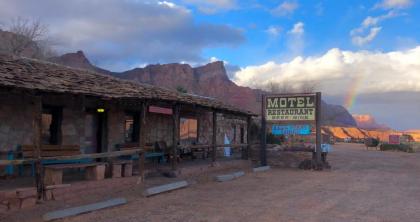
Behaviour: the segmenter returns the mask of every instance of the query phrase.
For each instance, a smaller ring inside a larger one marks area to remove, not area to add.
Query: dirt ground
[[[273,169],[267,172],[259,173],[248,173],[243,177],[236,180],[222,183],[214,182],[210,180],[197,180],[188,188],[148,198],[141,197],[141,192],[135,192],[130,195],[128,204],[118,207],[98,211],[62,220],[67,222],[84,221],[107,221],[111,222],[128,221],[255,221],[385,221],[420,221],[420,153],[411,154],[396,152],[367,151],[363,146],[354,144],[336,144],[333,151],[328,157],[333,170],[319,172],[294,169]],[[10,222],[13,217],[3,218]],[[41,219],[33,217],[34,222]]]

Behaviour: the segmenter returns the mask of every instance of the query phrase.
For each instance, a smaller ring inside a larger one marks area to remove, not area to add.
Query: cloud
[[[235,9],[238,7],[237,2],[236,0],[181,0],[182,3],[195,6],[202,12],[206,14],[213,14],[222,11],[230,10]]]
[[[380,32],[382,28],[380,27],[373,27],[372,29],[371,27],[369,33],[365,36],[353,35],[352,38],[352,42],[353,44],[358,46],[362,46],[368,43],[369,43],[374,40],[374,39],[378,34]]]
[[[361,51],[347,51],[334,48],[318,56],[298,57],[282,63],[271,61],[258,65],[243,67],[235,73],[233,79],[236,84],[254,88],[267,89],[268,83],[272,82],[279,86],[295,91],[304,88],[309,84],[315,85],[315,91],[321,91],[324,99],[329,103],[344,104],[354,91],[355,104],[349,109],[353,113],[368,113],[374,115],[378,122],[382,122],[396,129],[418,128],[420,121],[418,117],[420,110],[420,45],[409,49],[389,52]]]
[[[89,1],[79,0],[67,1],[43,0],[34,5],[32,0],[2,0],[0,4],[0,21],[7,22],[12,18],[19,16],[24,16],[28,18],[38,18],[44,23],[48,25],[52,36],[59,43],[57,49],[60,53],[83,49],[94,61],[99,61],[98,65],[115,70],[119,69],[125,65],[130,66],[134,64],[177,62],[181,61],[194,62],[202,62],[207,60],[201,57],[202,50],[209,47],[236,46],[244,41],[244,36],[242,31],[231,26],[196,22],[190,10],[182,6],[169,1],[151,1],[147,2],[130,0],[125,1],[113,0]]]
[[[383,28],[378,25],[385,20],[396,17],[402,15],[393,10],[392,10],[387,13],[386,14],[375,17],[369,16],[365,18],[359,27],[352,30],[351,30],[350,34],[352,41],[353,44],[358,46],[362,46],[367,44],[374,40],[378,34],[382,29]]]
[[[298,35],[302,35],[304,32],[304,23],[300,22],[299,22],[295,24],[294,24],[293,28],[288,32],[291,34]]]
[[[345,51],[335,48],[331,49],[321,56],[311,57],[297,57],[288,62],[280,63],[270,61],[261,65],[244,67],[235,74],[234,80],[238,85],[260,88],[270,82],[282,83],[286,82],[293,86],[297,86],[308,81],[320,83],[320,90],[331,96],[345,96],[352,85],[357,81],[358,85],[357,90],[359,94],[394,92],[402,92],[407,91],[420,92],[420,46],[411,49],[402,51],[394,51],[385,53],[381,52],[361,51]]]
[[[287,16],[293,14],[295,10],[299,7],[298,3],[294,1],[284,1],[284,2],[278,5],[278,6],[271,10],[271,14],[275,16]]]
[[[269,26],[266,30],[265,32],[271,37],[273,38],[277,38],[280,34],[282,30],[283,29],[279,26],[271,25],[273,26]]]
[[[300,22],[296,22],[298,23],[295,23],[292,29],[287,32],[286,47],[287,45],[288,51],[289,49],[288,54],[293,57],[293,56],[297,56],[302,54],[304,49],[305,42],[304,41],[304,23]]]
[[[413,1],[411,0],[384,0],[376,4],[374,8],[392,9],[402,9],[410,7],[413,3]]]

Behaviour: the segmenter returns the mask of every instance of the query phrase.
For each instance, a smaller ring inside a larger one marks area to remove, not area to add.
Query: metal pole
[[[321,129],[321,92],[317,92],[316,95],[316,136],[316,159],[317,165],[321,164],[321,152],[322,154],[321,145],[322,136]]]
[[[261,119],[261,140],[260,159],[262,167],[267,165],[266,150],[266,120],[265,105],[266,99],[265,95],[262,95],[262,100]]]

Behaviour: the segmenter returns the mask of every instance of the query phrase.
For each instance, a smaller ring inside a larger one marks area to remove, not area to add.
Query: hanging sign
[[[149,106],[149,112],[152,113],[156,113],[168,115],[172,115],[173,114],[173,110],[169,108],[160,107],[156,106]]]
[[[265,97],[265,108],[264,106],[265,116],[267,121],[315,121],[316,101],[316,94],[302,94],[300,95],[271,95]]]
[[[306,124],[307,125],[272,125],[272,134],[277,135],[310,135],[311,133],[311,129],[310,125]]]

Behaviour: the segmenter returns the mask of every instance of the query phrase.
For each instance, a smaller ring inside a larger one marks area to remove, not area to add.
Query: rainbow
[[[350,85],[348,92],[345,97],[344,101],[344,105],[348,110],[351,109],[355,102],[357,95],[357,91],[362,81],[362,75],[357,75],[353,80]]]

